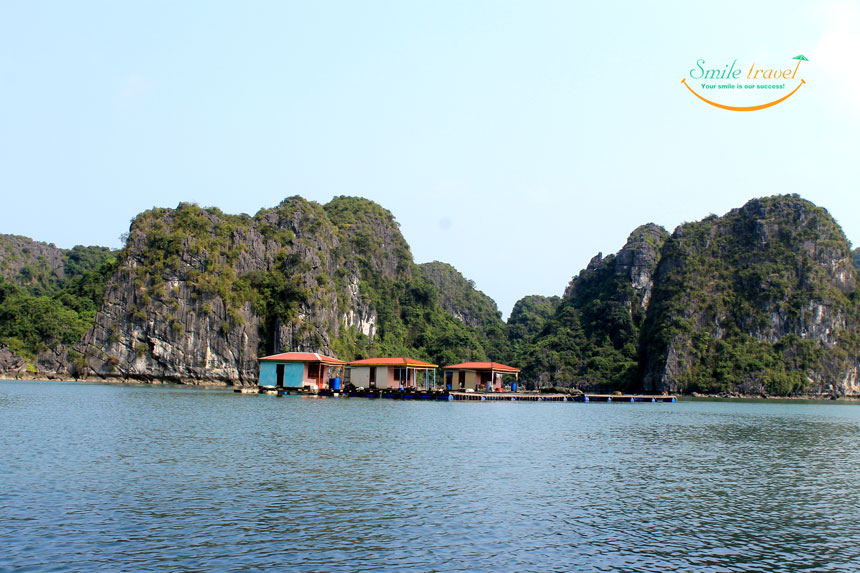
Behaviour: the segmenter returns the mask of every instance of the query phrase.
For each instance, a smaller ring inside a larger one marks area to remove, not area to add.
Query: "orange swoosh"
[[[703,101],[713,106],[730,111],[754,111],[764,109],[775,105],[784,101],[793,95],[806,81],[802,79],[800,84],[789,94],[775,101],[755,106],[743,107],[723,105],[709,100],[696,93],[686,82],[684,77],[682,82],[690,92]]]

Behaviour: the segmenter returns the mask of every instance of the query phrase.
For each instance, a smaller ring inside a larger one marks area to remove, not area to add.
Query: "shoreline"
[[[90,376],[76,377],[63,374],[54,374],[50,375],[26,373],[16,373],[12,376],[8,373],[0,373],[0,381],[28,381],[61,382],[104,383],[114,384],[151,385],[170,385],[185,386],[193,388],[230,388],[253,387],[257,384],[244,384],[239,381],[226,381],[214,379],[204,380],[189,378],[144,378],[113,376]]]
[[[692,401],[736,401],[743,402],[760,401],[783,402],[801,402],[805,401],[824,402],[860,402],[860,395],[836,396],[829,394],[810,394],[791,396],[748,395],[699,394],[694,395],[692,394],[678,394],[679,400]]]
[[[92,376],[76,377],[62,374],[42,375],[27,373],[0,373],[0,381],[25,381],[99,383],[141,385],[168,385],[185,386],[190,388],[213,389],[244,388],[255,388],[257,384],[246,384],[241,381],[231,381],[212,379],[205,380],[190,378],[144,378],[113,376]],[[706,394],[694,392],[689,394],[680,393],[674,394],[679,400],[694,401],[709,401],[713,400],[728,401],[782,401],[786,402],[803,401],[828,402],[860,402],[860,395],[837,396],[830,394],[808,394],[789,396],[781,396],[754,394],[725,393],[713,394]],[[664,394],[653,394],[655,398]]]

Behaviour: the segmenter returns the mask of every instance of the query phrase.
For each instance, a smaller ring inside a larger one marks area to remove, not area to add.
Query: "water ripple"
[[[860,497],[855,482],[860,460],[860,408],[851,405],[683,402],[676,404],[462,404],[260,397],[173,387],[0,382],[0,548],[0,570],[254,571],[279,568],[297,571],[369,571],[414,569],[425,571],[850,571],[860,562]]]

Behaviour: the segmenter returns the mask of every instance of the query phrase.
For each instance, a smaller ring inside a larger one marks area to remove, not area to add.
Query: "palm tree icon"
[[[791,78],[794,78],[799,68],[800,63],[803,61],[809,61],[805,56],[801,54],[794,57],[792,59],[798,60],[794,73]]]

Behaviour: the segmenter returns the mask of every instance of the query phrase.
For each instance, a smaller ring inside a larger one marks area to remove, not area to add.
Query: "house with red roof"
[[[445,373],[445,383],[447,391],[464,391],[468,390],[489,392],[496,391],[502,391],[504,387],[502,378],[506,375],[514,375],[514,380],[511,385],[513,391],[516,391],[516,384],[518,380],[519,369],[495,362],[465,362],[442,367]]]
[[[329,380],[335,378],[342,378],[346,362],[331,357],[316,353],[296,352],[288,352],[259,358],[260,369],[258,386],[265,387],[299,389],[306,388],[313,391],[329,388]]]
[[[399,388],[415,387],[429,389],[435,385],[435,370],[438,365],[405,357],[379,357],[357,360],[349,362],[347,380],[356,387],[362,387],[370,389]]]

